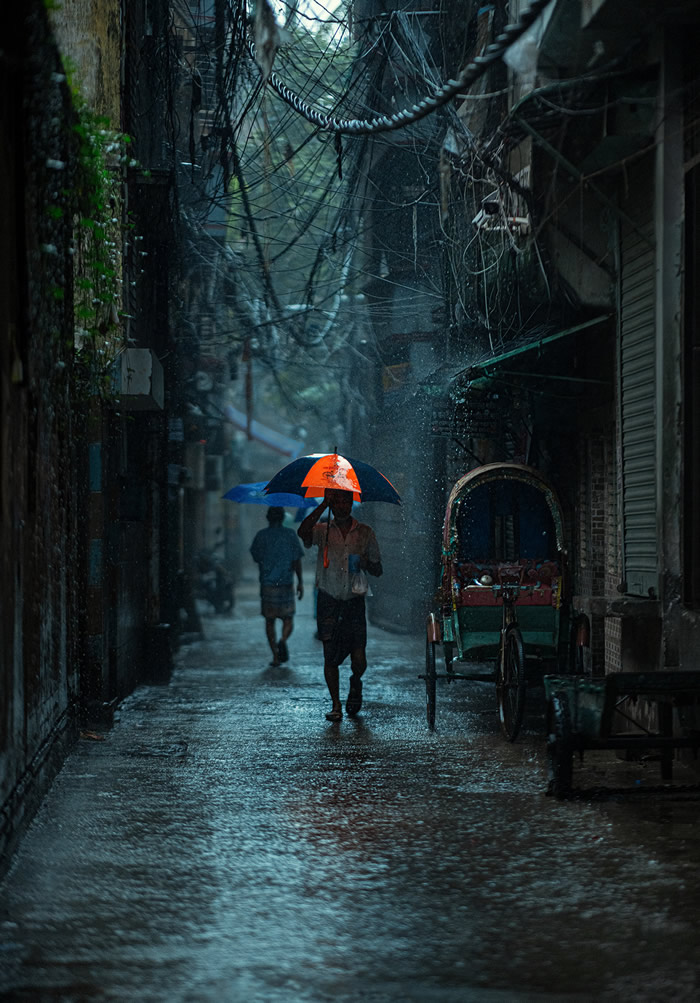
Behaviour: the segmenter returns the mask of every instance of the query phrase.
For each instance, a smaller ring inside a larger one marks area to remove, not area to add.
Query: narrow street
[[[696,1000],[700,955],[696,908],[700,892],[697,793],[623,795],[613,789],[619,783],[656,784],[657,770],[616,763],[575,774],[589,788],[605,781],[612,789],[563,803],[547,798],[541,713],[533,691],[525,736],[509,747],[499,735],[490,686],[463,683],[438,690],[438,729],[431,735],[425,724],[421,640],[371,629],[364,709],[358,718],[333,725],[323,719],[328,708],[309,594],[299,608],[288,668],[269,670],[255,585],[239,590],[234,616],[204,617],[207,640],[180,649],[175,675],[168,687],[140,687],[123,703],[111,730],[79,741],[42,806],[1,889],[0,996],[3,1000],[284,1001],[366,1000],[371,1001]]]

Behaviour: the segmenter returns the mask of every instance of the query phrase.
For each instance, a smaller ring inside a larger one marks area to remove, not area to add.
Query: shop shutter
[[[620,298],[620,400],[624,578],[627,594],[648,596],[650,589],[658,590],[656,413],[656,336],[655,327],[656,271],[653,206],[653,168],[648,162],[642,164],[627,177],[627,186],[630,196],[623,204],[624,211],[635,225],[623,221],[621,225]]]

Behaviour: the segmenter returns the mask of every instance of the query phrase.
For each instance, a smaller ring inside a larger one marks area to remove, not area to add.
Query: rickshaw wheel
[[[548,709],[548,729],[547,751],[549,782],[548,793],[559,799],[565,799],[571,792],[573,777],[573,748],[571,718],[567,697],[562,693],[557,693],[551,697]]]
[[[499,717],[502,730],[508,741],[512,742],[516,739],[522,724],[524,713],[526,690],[525,663],[524,645],[521,631],[517,625],[512,624],[507,627],[497,670],[497,693]]]
[[[436,705],[436,642],[426,638],[426,670],[425,674],[426,692],[426,710],[428,726],[430,730],[434,730]]]

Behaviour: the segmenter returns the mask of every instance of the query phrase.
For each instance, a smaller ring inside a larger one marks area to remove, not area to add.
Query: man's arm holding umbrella
[[[313,529],[323,512],[328,508],[329,504],[328,500],[324,497],[323,501],[312,511],[305,518],[299,526],[297,532],[305,547],[310,548],[313,542]]]

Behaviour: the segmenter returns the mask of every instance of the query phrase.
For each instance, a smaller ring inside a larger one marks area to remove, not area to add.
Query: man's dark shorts
[[[353,650],[366,647],[366,639],[365,596],[357,596],[347,600],[338,600],[319,589],[317,596],[317,625],[319,638],[323,641],[325,661],[332,665],[340,665]]]

